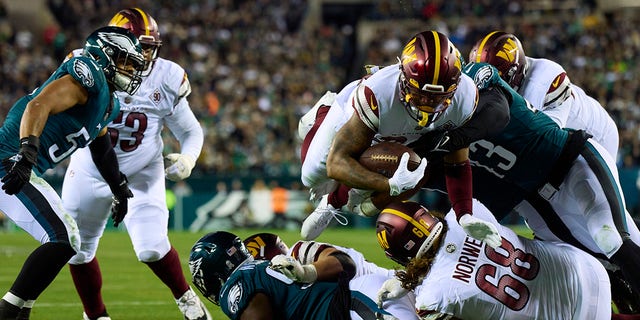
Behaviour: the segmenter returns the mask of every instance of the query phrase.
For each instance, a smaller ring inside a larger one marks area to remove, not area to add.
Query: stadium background
[[[629,211],[638,217],[638,167],[640,163],[640,66],[636,57],[640,54],[639,10],[629,1],[562,0],[430,1],[345,0],[229,1],[152,1],[58,0],[36,1],[1,0],[0,12],[0,122],[15,100],[46,79],[68,52],[83,45],[82,41],[89,32],[105,23],[121,8],[139,6],[153,15],[159,23],[163,45],[159,55],[177,62],[186,69],[192,84],[191,107],[205,130],[205,144],[192,177],[184,183],[167,185],[173,211],[171,227],[177,230],[189,229],[195,220],[197,209],[215,196],[221,188],[245,191],[246,216],[233,215],[235,225],[263,225],[273,217],[268,190],[277,185],[288,189],[291,201],[287,215],[299,220],[313,208],[306,200],[306,191],[300,184],[299,140],[296,134],[298,120],[326,90],[338,90],[345,84],[363,74],[365,64],[393,64],[403,44],[414,33],[428,29],[436,29],[447,34],[466,57],[473,42],[490,30],[500,29],[515,33],[523,43],[527,56],[551,58],[564,66],[572,81],[601,102],[617,123],[620,133],[620,150],[617,161]],[[420,197],[431,207],[446,208],[446,198],[436,194],[422,193]],[[66,165],[47,172],[47,178],[55,187],[59,187]],[[165,131],[165,154],[179,150],[177,142]],[[356,218],[354,226],[368,226],[373,222]]]
[[[256,229],[236,229],[263,226],[273,219],[270,190],[276,186],[287,188],[289,197],[286,216],[301,220],[313,207],[307,200],[308,194],[299,181],[299,141],[296,134],[298,120],[326,90],[338,91],[345,83],[362,75],[364,64],[394,64],[403,43],[416,32],[434,28],[447,34],[466,57],[474,41],[491,30],[500,29],[515,33],[523,43],[527,56],[551,58],[565,67],[572,81],[601,102],[617,123],[620,133],[620,150],[617,162],[628,208],[636,218],[640,212],[638,201],[638,168],[640,164],[640,47],[639,11],[636,0],[497,0],[493,1],[439,0],[435,1],[391,0],[202,0],[149,1],[65,0],[0,0],[0,123],[15,100],[45,80],[69,51],[82,46],[82,40],[94,29],[106,23],[117,10],[131,6],[141,7],[155,17],[160,26],[163,45],[159,55],[179,63],[188,71],[193,90],[190,99],[191,107],[205,129],[205,145],[193,175],[184,183],[168,184],[171,214],[172,241],[184,257],[193,242],[208,230],[234,228],[241,236],[253,233]],[[105,298],[112,314],[122,319],[158,319],[158,313],[176,319],[177,312],[161,286],[137,263],[128,241],[120,230],[106,233],[99,255],[105,270]],[[0,258],[0,291],[9,286],[26,255],[35,245],[34,241],[2,218],[0,212]],[[81,314],[81,309],[67,273],[63,272],[36,305],[34,319],[64,319]],[[321,240],[353,245],[384,266],[393,266],[381,254],[369,229],[374,220],[351,217],[353,230],[337,229],[322,235]],[[439,195],[425,192],[417,196],[430,207],[447,208],[446,200]],[[60,187],[65,165],[47,173],[46,178],[56,187]],[[297,222],[288,222],[282,236],[291,243],[297,239]],[[165,154],[179,150],[176,142],[166,131]],[[229,197],[213,201],[223,188],[229,190]],[[209,200],[214,208],[227,208],[214,213],[203,207]],[[206,221],[196,225],[198,208]],[[519,220],[511,216],[509,224],[520,224]],[[220,216],[213,220],[206,220],[212,215]]]
[[[168,184],[170,196],[177,195],[171,227],[178,230],[189,229],[196,218],[196,209],[215,196],[223,183],[227,190],[242,189],[249,204],[245,217],[233,216],[235,225],[262,225],[273,217],[267,191],[277,185],[290,189],[292,202],[288,215],[300,220],[310,209],[299,181],[299,140],[295,134],[298,120],[326,90],[339,90],[345,83],[362,75],[364,64],[393,64],[403,43],[416,32],[435,28],[449,35],[465,57],[474,42],[490,30],[501,29],[515,33],[522,41],[527,55],[552,59],[562,64],[573,81],[602,103],[616,121],[620,131],[620,150],[617,161],[629,211],[638,217],[638,167],[640,161],[640,81],[638,11],[630,1],[561,0],[463,1],[312,0],[261,1],[138,1],[2,0],[0,4],[0,115],[1,121],[14,100],[44,80],[70,50],[82,46],[82,41],[89,32],[108,21],[120,8],[138,6],[150,12],[159,23],[163,42],[160,55],[180,63],[189,74],[193,89],[190,99],[191,106],[205,130],[205,144],[192,177],[183,184]],[[447,207],[443,196],[423,193],[421,197],[432,207]],[[57,188],[65,170],[64,165],[48,172],[47,179]],[[179,150],[175,140],[166,132],[165,154]],[[366,227],[372,221],[362,221]]]

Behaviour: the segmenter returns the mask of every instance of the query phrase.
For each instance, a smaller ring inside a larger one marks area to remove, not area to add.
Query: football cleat
[[[92,318],[88,317],[88,316],[84,311],[83,314],[83,320],[111,320],[111,318],[106,313],[103,315],[96,318]]]
[[[328,195],[324,195],[316,208],[304,221],[301,228],[301,237],[305,240],[314,240],[327,228],[331,221],[334,217],[341,225],[345,225],[349,222],[346,217],[340,213],[340,211],[328,203]]]
[[[0,299],[0,320],[15,320],[20,311],[19,307],[12,304],[3,299]]]
[[[211,320],[212,318],[210,314],[202,302],[193,290],[190,287],[189,290],[184,293],[183,296],[176,300],[178,307],[184,316],[184,320]]]

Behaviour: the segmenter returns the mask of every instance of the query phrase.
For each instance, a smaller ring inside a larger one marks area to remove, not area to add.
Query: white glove
[[[502,242],[502,238],[498,232],[497,228],[492,224],[483,220],[479,219],[475,217],[470,214],[465,214],[459,219],[459,223],[467,234],[476,239],[484,242],[491,247],[495,249],[500,246]]]
[[[420,181],[423,177],[427,164],[427,160],[423,157],[418,168],[414,171],[409,171],[407,164],[410,157],[408,152],[405,152],[402,156],[399,164],[393,176],[388,181],[390,189],[390,196],[396,196],[405,191],[413,189]]]
[[[271,261],[270,268],[279,272],[283,274],[288,278],[297,282],[308,283],[314,282],[317,278],[317,272],[315,266],[311,264],[307,264],[303,265],[293,257],[281,254],[272,258]]]
[[[194,166],[196,162],[192,156],[186,154],[172,153],[166,156],[165,159],[169,161],[171,165],[165,169],[165,174],[166,178],[172,181],[177,181],[185,179],[189,177]]]
[[[394,277],[385,281],[382,286],[379,290],[377,294],[377,302],[379,307],[382,308],[383,303],[388,300],[394,300],[399,299],[405,296],[408,292],[408,290],[404,289],[402,285],[401,281]]]
[[[377,208],[373,203],[371,197],[373,191],[358,189],[350,189],[348,195],[348,201],[346,205],[348,210],[353,213],[362,216],[367,217],[371,217],[375,216],[380,213],[380,209]]]

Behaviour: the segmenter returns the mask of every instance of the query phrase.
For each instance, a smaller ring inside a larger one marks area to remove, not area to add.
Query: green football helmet
[[[189,260],[189,266],[194,285],[198,288],[205,297],[218,306],[219,303],[220,290],[229,277],[236,268],[245,262],[253,260],[253,257],[239,237],[231,233],[223,231],[219,231],[205,235],[195,243],[191,250]]]
[[[109,26],[100,28],[95,31],[87,38],[83,51],[83,56],[92,57],[102,69],[107,80],[116,90],[125,92],[132,95],[136,92],[142,81],[142,73],[145,67],[145,61],[139,41],[133,33],[126,29],[118,27]]]

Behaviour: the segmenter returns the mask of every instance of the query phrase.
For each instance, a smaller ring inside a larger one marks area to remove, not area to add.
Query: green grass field
[[[123,320],[146,320],[183,319],[169,290],[153,274],[147,266],[137,261],[127,234],[119,231],[109,231],[104,235],[97,255],[103,272],[103,297],[112,318]],[[32,312],[31,320],[82,320],[82,307],[70,277],[69,270],[65,267],[55,280],[37,301]],[[15,278],[28,254],[39,244],[22,230],[8,233],[0,233],[0,294],[4,295]],[[329,228],[317,240],[354,248],[364,253],[369,260],[384,267],[393,268],[395,263],[386,258],[376,241],[374,229],[363,229]],[[197,233],[173,232],[169,236],[173,245],[179,252],[187,281],[191,281],[187,264],[189,251],[194,242],[204,234]],[[300,238],[298,231],[268,230],[252,230],[232,230],[242,238],[258,232],[277,232],[287,244],[291,245]],[[205,299],[205,303],[215,319],[225,318],[219,308]]]

